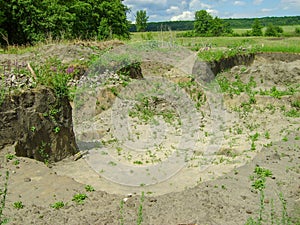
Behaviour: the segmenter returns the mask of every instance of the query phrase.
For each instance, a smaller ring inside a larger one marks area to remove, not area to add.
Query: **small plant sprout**
[[[7,156],[5,156],[7,160],[12,160],[16,157],[14,156],[16,155],[9,153],[7,154],[5,155]]]
[[[78,204],[83,204],[85,199],[87,198],[87,195],[85,194],[77,193],[79,194],[75,194],[72,199],[72,201],[76,202]]]
[[[59,133],[60,131],[60,126],[59,128],[58,126],[53,129],[53,130],[55,134]]]
[[[259,215],[257,223],[254,223],[254,222],[253,218],[249,218],[246,224],[262,224],[263,218],[263,213],[265,208],[264,203],[265,205],[264,199],[265,201],[265,195],[264,190],[266,186],[266,178],[272,176],[272,172],[270,170],[263,168],[259,166],[256,166],[253,173],[255,173],[251,176],[250,177],[251,182],[252,180],[252,184],[251,186],[256,190],[260,192],[260,206]]]
[[[12,163],[17,166],[17,165],[21,164],[20,163],[19,159],[17,159]]]
[[[13,203],[13,207],[16,209],[20,209],[24,208],[24,203],[23,205],[22,201],[18,201]]]
[[[36,130],[36,128],[37,127],[33,126],[29,129],[33,132],[37,131]]]
[[[86,185],[85,188],[85,189],[87,192],[91,192],[95,191],[94,187],[90,185]]]
[[[266,139],[270,139],[270,134],[267,130],[265,133],[265,137]]]
[[[282,141],[287,142],[288,140],[287,136],[283,137]]]
[[[58,210],[59,209],[64,207],[65,205],[66,204],[62,201],[59,201],[55,203],[50,206],[50,207]]]

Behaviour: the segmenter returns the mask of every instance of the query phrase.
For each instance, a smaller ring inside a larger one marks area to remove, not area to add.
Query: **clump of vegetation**
[[[39,65],[35,65],[33,66],[36,71],[37,81],[38,84],[44,85],[53,89],[55,94],[58,98],[71,97],[70,88],[68,85],[69,82],[74,76],[77,72],[75,67],[62,64],[61,60],[57,58],[50,58],[43,66]]]
[[[285,113],[286,116],[291,117],[297,118],[300,117],[300,111],[299,111],[296,109],[292,109],[288,111]]]
[[[142,95],[138,97],[138,101],[134,106],[129,112],[129,116],[134,118],[135,117],[136,117],[140,120],[147,123],[150,122],[156,122],[154,118],[156,116],[162,116],[165,121],[166,122],[170,124],[174,122],[177,115],[175,110],[173,109],[169,109],[159,110],[158,104],[159,105],[162,101],[162,100],[155,96],[150,96],[150,97]]]
[[[249,96],[253,96],[256,92],[253,91],[253,88],[255,88],[257,84],[256,83],[254,80],[254,77],[251,76],[249,82],[247,83],[245,83],[241,80],[239,75],[236,75],[235,78],[236,79],[232,82],[230,82],[227,78],[223,76],[219,76],[217,79],[219,85],[222,92],[230,94],[231,97],[233,97],[233,95],[239,95],[244,92],[246,92]]]
[[[66,204],[62,201],[59,201],[55,203],[50,206],[50,207],[58,210],[59,209],[64,207],[65,205]]]
[[[42,141],[40,146],[39,147],[38,151],[42,160],[43,160],[46,165],[48,165],[49,161],[49,157],[50,157],[48,153],[47,152],[46,146],[50,144],[45,143],[47,142]]]
[[[83,204],[85,200],[87,197],[87,195],[86,194],[78,193],[79,194],[75,194],[72,199],[72,201],[76,202],[78,204]]]
[[[277,26],[275,26],[272,23],[268,24],[268,25],[265,32],[265,36],[279,36],[283,33],[283,29],[281,27]]]
[[[8,91],[6,85],[5,86],[4,76],[1,76],[0,79],[1,79],[0,82],[0,108],[3,103],[6,97]]]
[[[13,154],[9,153],[5,155],[5,158],[8,160],[13,160],[16,156]]]
[[[196,82],[194,77],[192,76],[191,76],[188,81],[184,81],[178,82],[178,86],[182,88],[188,93],[190,97],[195,103],[195,107],[198,109],[207,101],[206,96],[204,92],[198,82]]]
[[[94,187],[90,185],[86,185],[85,188],[85,189],[87,192],[91,192],[95,191]]]
[[[259,94],[261,95],[265,95],[272,96],[272,97],[280,99],[283,96],[292,95],[297,92],[297,90],[291,87],[289,89],[285,90],[278,90],[274,85],[271,89],[267,90],[260,90]]]
[[[259,133],[255,133],[254,135],[250,135],[251,145],[251,149],[252,151],[256,150],[256,146],[255,143],[258,139],[259,135]]]
[[[13,207],[16,209],[23,209],[24,207],[24,203],[23,205],[22,201],[18,201],[13,203]]]
[[[291,105],[293,107],[294,107],[298,109],[300,109],[300,100],[296,100],[292,102]]]

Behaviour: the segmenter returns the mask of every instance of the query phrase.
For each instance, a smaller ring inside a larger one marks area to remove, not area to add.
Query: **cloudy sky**
[[[300,0],[125,0],[123,3],[129,7],[132,11],[128,14],[128,18],[132,21],[135,21],[135,16],[137,10],[146,10],[150,22],[177,20],[193,20],[195,12],[203,9],[208,11],[211,15],[220,17],[221,18],[249,18],[254,17],[277,16],[291,16],[300,15]]]

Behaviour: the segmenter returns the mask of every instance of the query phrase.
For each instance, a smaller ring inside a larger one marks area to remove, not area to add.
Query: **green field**
[[[296,28],[300,28],[300,25],[290,25],[288,26],[279,26],[283,29],[284,35],[285,36],[294,36],[295,34],[295,30]],[[246,31],[251,31],[251,28],[247,28],[249,29],[233,29],[234,33],[236,33],[240,35],[246,33]],[[264,33],[266,29],[266,28],[265,26],[262,30],[263,30]]]
[[[255,51],[270,52],[281,52],[300,53],[300,37],[235,37],[177,37],[176,34],[181,33],[178,31],[169,31],[165,32],[148,32],[132,33],[131,40],[127,42],[132,43],[142,41],[161,41],[173,43],[182,46],[190,48],[193,50],[198,50],[203,47],[207,46],[211,46],[213,48],[232,48],[241,47],[251,49]],[[283,26],[284,33],[293,32],[297,26]],[[245,32],[247,29],[238,29],[240,30],[235,30],[235,32]]]
[[[229,50],[240,48],[245,48],[253,52],[277,52],[300,53],[300,36],[289,36],[294,32],[296,27],[300,27],[300,26],[282,26],[284,33],[284,37],[266,37],[262,36],[258,37],[230,37],[226,36],[218,37],[177,37],[177,33],[182,33],[182,31],[173,31],[151,32],[135,32],[131,33],[131,40],[122,41],[126,44],[131,44],[142,41],[162,41],[189,48],[190,49],[196,51],[207,46],[211,47],[212,51],[218,51],[222,52]],[[7,52],[0,48],[0,53],[10,53],[19,54],[33,50],[37,47],[46,44],[63,44],[74,43],[74,41],[62,40],[47,40],[44,42],[40,42],[34,46],[9,46]],[[239,33],[245,33],[248,29],[235,29],[234,32]],[[97,41],[96,41],[98,43],[102,43]]]

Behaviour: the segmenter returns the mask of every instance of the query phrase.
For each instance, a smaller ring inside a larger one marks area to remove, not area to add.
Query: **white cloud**
[[[194,20],[194,16],[195,14],[193,12],[189,11],[185,11],[183,12],[182,13],[182,14],[174,16],[171,18],[171,21],[175,21],[186,20]]]
[[[186,2],[185,0],[181,2],[181,5],[185,7],[186,6],[188,5],[187,0]]]
[[[264,1],[262,0],[254,0],[253,3],[255,5],[259,5]]]
[[[211,5],[203,3],[199,0],[192,0],[189,5],[190,10],[192,10],[197,11],[203,9],[207,9],[211,8]]]
[[[300,0],[281,0],[281,3],[285,8],[289,9],[300,10]]]
[[[213,16],[218,16],[219,15],[219,11],[217,10],[211,9],[207,9],[206,11]]]
[[[270,12],[275,10],[273,9],[264,8],[260,10],[262,11],[261,12],[265,13]]]
[[[234,1],[234,5],[241,6],[245,5],[246,3],[242,1]]]
[[[162,5],[167,4],[168,0],[158,0],[160,1],[154,0],[125,0],[124,3],[126,5],[150,5],[148,4],[157,5]]]
[[[150,19],[154,19],[158,18],[158,15],[154,14],[149,16]]]
[[[128,20],[135,21],[135,13],[139,10],[146,10],[150,22],[176,20],[193,20],[195,11],[205,10],[213,16],[218,16],[222,18],[244,18],[251,17],[249,18],[264,16],[298,15],[300,11],[300,0],[277,0],[273,1],[269,0],[268,1],[264,0],[124,0],[123,3],[131,8],[131,10],[128,14]]]
[[[166,10],[167,13],[172,14],[179,13],[180,12],[180,8],[177,6],[172,6]]]

